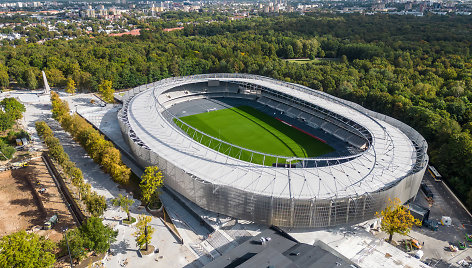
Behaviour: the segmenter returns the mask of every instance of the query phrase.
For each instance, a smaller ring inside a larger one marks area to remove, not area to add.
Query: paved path
[[[202,257],[195,250],[194,245],[201,243],[203,239],[207,238],[210,233],[205,227],[201,225],[199,220],[192,215],[176,201],[175,201],[173,197],[165,192],[160,193],[161,200],[165,206],[166,210],[171,218],[174,224],[184,241],[184,245],[193,253],[195,257]],[[111,105],[104,107],[94,109],[84,108],[78,105],[77,112],[97,127],[109,138],[123,150],[130,153],[130,149],[123,139],[121,133],[117,120],[118,107],[111,107]],[[142,174],[143,170],[127,157],[127,155],[122,153],[122,159],[124,163],[132,169],[135,174]],[[209,260],[203,256],[200,261],[194,262],[193,265],[201,266],[201,262],[207,263]],[[210,251],[214,249],[211,247]]]
[[[83,172],[85,181],[91,184],[93,190],[107,198],[108,208],[104,214],[104,223],[112,225],[119,233],[116,242],[112,244],[111,248],[114,255],[104,260],[105,267],[119,267],[123,260],[128,259],[128,267],[145,267],[151,265],[154,267],[182,267],[187,265],[195,260],[195,255],[187,248],[177,243],[173,236],[163,224],[159,218],[153,217],[151,224],[156,230],[152,239],[152,244],[160,248],[160,253],[142,257],[138,256],[137,247],[134,241],[133,233],[135,232],[134,226],[130,227],[121,224],[114,218],[119,217],[123,218],[127,215],[116,207],[111,206],[111,199],[121,194],[127,195],[125,191],[118,188],[117,184],[113,182],[109,176],[101,170],[99,166],[88,156],[83,148],[73,140],[69,134],[62,130],[58,123],[51,118],[51,108],[49,96],[39,96],[30,92],[10,92],[8,95],[18,98],[24,102],[27,110],[24,115],[23,124],[32,135],[36,147],[38,148],[42,146],[34,127],[34,123],[39,120],[44,120],[48,122],[52,128],[56,136],[61,142],[65,150],[76,164]],[[73,109],[80,103],[87,108],[95,106],[89,102],[92,97],[97,101],[91,94],[82,94],[69,106]],[[136,217],[140,214],[147,214],[143,208],[139,206],[141,201],[135,200],[135,204],[131,207],[131,216]]]
[[[219,243],[208,243],[205,239],[211,236],[210,231],[200,222],[203,220],[216,229],[230,220],[230,218],[202,209],[191,202],[183,198],[180,201],[185,203],[192,211],[201,217],[196,217],[185,208],[170,195],[166,192],[161,192],[160,198],[179,233],[183,239],[185,244],[199,259],[191,265],[199,265],[208,263],[211,259],[210,255],[214,258],[220,256],[213,245],[220,247]],[[127,157],[131,154],[131,150],[124,140],[121,134],[117,119],[117,113],[120,107],[114,107],[107,105],[106,107],[94,108],[84,108],[78,106],[77,112],[89,121],[117,145],[122,150],[128,153],[122,153],[122,160],[137,174],[141,174],[143,170]],[[223,237],[226,237],[227,242],[234,240],[224,231],[219,231]],[[250,227],[258,235],[260,226],[256,225]],[[248,225],[239,226],[244,229]],[[212,238],[210,242],[216,240]]]

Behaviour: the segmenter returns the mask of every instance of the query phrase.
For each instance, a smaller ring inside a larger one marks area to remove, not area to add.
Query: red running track
[[[299,128],[288,123],[283,120],[276,117],[275,119],[276,119],[285,124],[298,130],[299,131],[300,131],[316,139],[326,144],[327,142],[324,140],[305,131]]]

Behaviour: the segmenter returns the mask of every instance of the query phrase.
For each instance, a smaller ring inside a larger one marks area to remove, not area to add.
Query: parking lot
[[[472,218],[442,182],[438,182],[434,180],[428,170],[424,176],[423,181],[433,193],[434,197],[432,203],[428,201],[422,190],[419,191],[414,203],[430,209],[430,220],[440,221],[443,216],[449,216],[452,220],[452,226],[445,226],[440,223],[437,232],[425,227],[414,227],[410,235],[420,241],[425,243],[423,250],[425,254],[423,260],[428,264],[434,267],[450,267],[459,266],[457,262],[461,260],[469,260],[472,256],[472,243],[467,243],[469,247],[464,250],[460,250],[456,252],[452,252],[447,248],[450,244],[458,246],[459,242],[465,242],[465,234],[472,234]]]

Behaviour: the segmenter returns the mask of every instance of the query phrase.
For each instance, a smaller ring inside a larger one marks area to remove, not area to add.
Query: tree
[[[66,92],[70,94],[74,94],[75,93],[76,85],[74,80],[73,79],[69,77],[67,80],[66,88]]]
[[[87,211],[93,216],[97,217],[102,215],[106,209],[107,206],[105,197],[100,195],[95,192],[91,192],[89,195],[84,198],[85,203],[87,208]]]
[[[120,162],[121,163],[116,163],[112,164],[109,170],[109,174],[110,174],[113,180],[123,185],[125,185],[129,183],[129,179],[131,174],[131,169],[127,167],[127,166]]]
[[[22,113],[26,111],[26,107],[15,98],[4,98],[0,103],[4,109],[6,113],[10,115],[14,120],[21,119],[22,117]]]
[[[55,244],[51,241],[34,233],[28,234],[23,230],[18,232],[5,236],[0,239],[0,267],[52,267],[55,262],[55,257],[54,252],[55,248]]]
[[[152,235],[154,232],[154,228],[149,225],[152,219],[152,217],[150,216],[140,215],[138,219],[138,223],[136,224],[137,230],[134,234],[136,238],[136,243],[140,250],[141,249],[142,249],[144,244],[145,246],[144,250],[148,251],[148,245],[151,241],[152,237]]]
[[[37,89],[38,85],[38,82],[34,71],[32,70],[34,69],[29,69],[25,72],[24,76],[25,75],[26,86],[30,89]]]
[[[38,134],[40,136],[44,138],[44,136],[51,136],[53,135],[52,131],[45,121],[38,121],[36,122],[35,123],[35,127]]]
[[[287,45],[286,50],[286,57],[287,59],[291,59],[295,57],[294,50],[293,52],[293,47],[291,45]]]
[[[85,240],[86,247],[98,253],[103,253],[110,248],[110,243],[115,242],[118,232],[113,230],[113,228],[103,224],[102,219],[95,217],[91,217],[87,219],[86,223],[79,227],[81,233]]]
[[[116,239],[118,232],[113,230],[110,226],[104,225],[101,219],[96,217],[92,217],[87,219],[85,223],[78,228],[72,229],[67,231],[67,242],[65,237],[59,243],[60,247],[63,251],[67,251],[67,243],[68,243],[72,259],[82,260],[89,251],[94,251],[97,253],[103,253],[109,249],[112,242],[116,241]]]
[[[14,147],[7,144],[2,140],[0,140],[0,160],[4,161],[5,160],[11,159],[16,151]]]
[[[112,204],[115,206],[120,207],[123,211],[127,213],[127,220],[130,221],[131,221],[130,211],[129,210],[130,206],[134,203],[134,200],[124,196],[121,194],[119,194],[118,198],[112,199]]]
[[[145,203],[149,204],[150,201],[153,194],[157,189],[157,188],[161,188],[163,185],[163,178],[162,173],[157,166],[149,166],[147,167],[146,167],[145,171],[141,178],[140,187],[142,194],[143,198],[142,198]]]
[[[111,103],[113,100],[114,89],[112,87],[112,82],[108,80],[104,80],[98,87],[99,92],[102,94],[104,100]]]
[[[83,174],[80,168],[76,167],[75,164],[74,164],[67,172],[71,178],[74,185],[78,187],[79,186],[83,183]],[[73,162],[70,161],[68,162],[73,164]]]
[[[381,219],[381,230],[389,234],[388,242],[392,242],[393,234],[398,233],[403,235],[407,235],[410,231],[413,225],[421,225],[420,221],[414,218],[409,211],[408,207],[402,205],[399,199],[395,198],[394,200],[389,199],[389,203],[385,209],[379,213],[377,211],[376,216]]]
[[[302,56],[303,47],[302,43],[299,40],[295,40],[292,45],[294,54],[295,57],[298,58]]]
[[[49,153],[52,157],[54,159],[60,164],[62,165],[65,161],[69,160],[69,156],[66,154],[61,144],[60,143],[59,139],[53,136],[49,136],[44,138],[44,140],[49,150]]]
[[[12,118],[9,114],[4,112],[0,110],[0,131],[4,131],[10,129],[14,124],[15,123],[14,118]]]
[[[86,247],[86,242],[79,229],[75,228],[73,229],[69,229],[66,234],[67,238],[67,241],[65,235],[63,238],[59,243],[59,247],[61,248],[63,252],[68,252],[69,250],[72,259],[75,259],[79,261],[83,260],[86,255],[87,252]]]
[[[54,118],[60,122],[61,122],[63,116],[69,115],[70,110],[67,102],[63,102],[59,97],[59,95],[55,92],[51,91],[51,99],[53,110],[52,108],[53,118]]]
[[[0,87],[4,89],[4,88],[8,87],[10,82],[9,81],[8,68],[2,64],[0,64]]]
[[[49,84],[51,86],[62,86],[65,81],[65,78],[61,70],[55,69],[57,68],[53,68],[45,71],[46,76]]]

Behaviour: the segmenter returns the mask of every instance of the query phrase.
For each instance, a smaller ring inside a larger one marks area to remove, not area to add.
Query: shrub
[[[0,160],[7,160],[11,159],[16,151],[14,147],[7,144],[0,140],[0,149],[1,153],[0,156]]]
[[[53,132],[52,131],[46,123],[47,122],[42,121],[38,121],[35,123],[35,127],[37,132],[39,136],[44,138],[46,136],[53,136]]]
[[[85,206],[86,204],[87,209],[91,215],[97,217],[103,214],[107,207],[106,200],[104,196],[99,195],[95,192],[92,192],[86,196],[84,200]]]
[[[9,115],[9,114],[2,111],[0,111],[0,131],[5,131],[9,129],[13,126],[15,122],[14,118]]]
[[[7,139],[10,144],[15,144],[16,140],[17,139],[21,139],[25,138],[28,140],[30,140],[30,137],[28,133],[24,130],[20,130],[19,132],[16,132],[12,130],[10,131],[9,131],[7,135]]]

